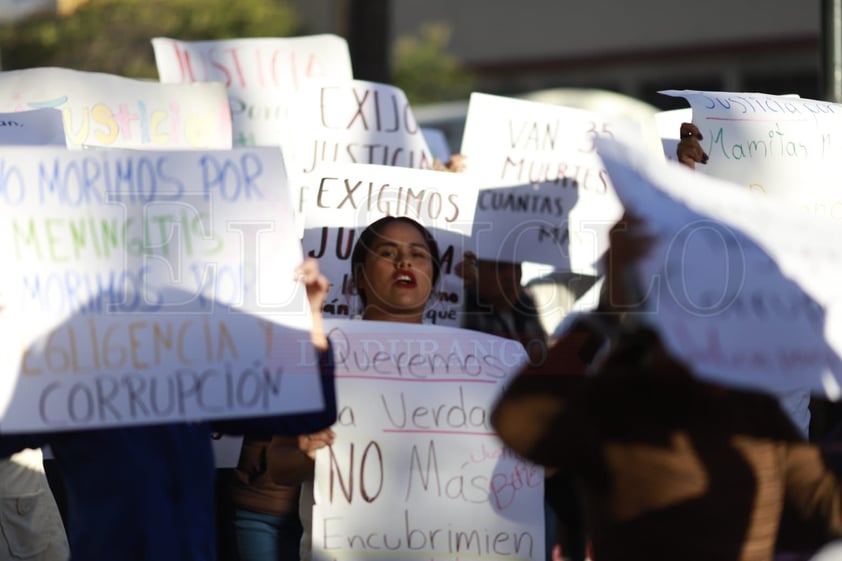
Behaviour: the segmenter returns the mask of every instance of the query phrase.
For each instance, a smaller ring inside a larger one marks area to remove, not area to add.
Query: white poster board
[[[58,110],[46,108],[12,113],[0,113],[0,145],[39,145],[66,146],[62,114]]]
[[[315,353],[310,342],[308,307],[304,288],[294,281],[294,268],[302,261],[301,248],[292,224],[288,186],[279,150],[268,148],[232,151],[76,151],[8,147],[0,156],[0,253],[7,270],[0,280],[3,320],[0,331],[7,358],[0,367],[0,422],[4,431],[47,431],[251,416],[318,410],[323,405]]]
[[[313,560],[380,559],[387,550],[389,559],[445,560],[505,558],[540,561],[544,560],[543,469],[516,456],[499,440],[488,422],[492,408],[507,382],[527,358],[517,342],[467,330],[366,321],[335,321],[327,323],[335,349],[339,415],[334,445],[317,453],[312,534]]]
[[[474,251],[482,259],[512,262],[528,261],[553,265],[557,270],[588,274],[596,274],[594,263],[607,247],[607,230],[620,215],[621,208],[614,194],[607,174],[595,150],[595,139],[602,137],[632,139],[639,138],[639,132],[624,121],[614,122],[582,110],[485,94],[473,93],[470,99],[461,152],[467,159],[466,173],[483,178],[482,189],[479,195],[473,235]]]
[[[303,85],[295,99],[291,127],[295,135],[284,151],[291,174],[310,173],[319,165],[326,162],[364,163],[424,169],[432,169],[433,158],[403,90],[391,85],[360,80],[313,82]]]
[[[838,399],[842,368],[838,353],[842,348],[842,293],[838,289],[842,266],[842,250],[838,246],[842,227],[830,220],[796,214],[779,199],[757,197],[743,189],[674,164],[666,166],[642,159],[629,148],[606,144],[600,151],[624,206],[646,220],[646,230],[656,234],[655,246],[638,267],[641,293],[651,298],[646,312],[634,316],[655,326],[670,349],[702,376],[733,385],[756,387],[777,394],[806,388]]]
[[[335,35],[318,35],[282,38],[247,38],[201,41],[183,41],[162,37],[151,39],[160,80],[165,83],[222,82],[226,86],[230,102],[235,145],[263,145],[282,146],[289,132],[288,113],[291,93],[298,92],[307,81],[318,79],[349,80],[353,78],[350,56],[346,39]]]
[[[0,111],[13,112],[42,108],[55,108],[63,113],[67,145],[72,148],[93,147],[147,149],[226,149],[232,146],[231,118],[224,86],[220,84],[167,84],[100,73],[85,72],[61,68],[36,68],[31,69],[0,72]]]
[[[298,211],[306,220],[302,242],[305,255],[319,259],[321,270],[333,281],[324,311],[325,316],[347,317],[360,313],[361,303],[351,287],[351,253],[361,231],[371,223],[385,216],[407,216],[423,224],[437,241],[442,257],[441,278],[425,313],[426,322],[456,326],[463,306],[463,283],[453,269],[461,259],[470,235],[476,204],[477,189],[471,178],[454,173],[377,165],[347,164],[323,164],[313,173],[305,175],[299,192]]]
[[[660,93],[687,99],[692,108],[693,121],[703,134],[702,147],[709,156],[708,164],[697,166],[697,171],[736,183],[755,194],[784,198],[793,206],[813,216],[829,216],[837,220],[842,219],[842,193],[839,178],[842,173],[842,144],[839,140],[842,128],[842,105],[790,96],[777,96],[759,93],[708,92],[686,90],[668,90]]]

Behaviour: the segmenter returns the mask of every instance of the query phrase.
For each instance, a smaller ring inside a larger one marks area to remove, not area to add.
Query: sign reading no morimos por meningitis
[[[0,255],[6,268],[0,284],[0,331],[6,352],[0,375],[0,424],[6,432],[80,429],[218,418],[258,416],[316,410],[323,406],[309,329],[305,290],[294,281],[294,268],[301,260],[301,247],[294,230],[287,182],[280,151],[272,148],[226,151],[74,151],[9,147],[0,156]]]

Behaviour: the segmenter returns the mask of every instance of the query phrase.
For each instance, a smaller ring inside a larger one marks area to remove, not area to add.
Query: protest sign
[[[646,308],[630,316],[655,326],[669,349],[700,375],[732,385],[755,387],[778,394],[806,388],[838,399],[842,368],[838,353],[842,349],[841,298],[837,283],[842,271],[842,253],[837,244],[842,227],[830,220],[794,214],[786,204],[773,198],[759,198],[731,184],[686,169],[677,164],[664,165],[644,159],[630,148],[607,142],[599,150],[625,208],[644,219],[647,231],[655,234],[655,245],[639,264],[637,274],[641,298],[646,297]]]
[[[322,401],[314,351],[310,343],[308,307],[304,288],[294,281],[294,269],[301,261],[301,247],[292,225],[288,187],[279,150],[270,148],[230,151],[76,151],[8,147],[0,157],[0,256],[7,270],[0,280],[3,320],[0,329],[7,355],[0,376],[0,424],[5,431],[61,430],[264,415],[320,409]]]
[[[838,142],[839,131],[842,126],[842,105],[790,96],[777,96],[759,93],[710,92],[685,90],[668,90],[660,93],[686,99],[692,107],[693,120],[703,135],[702,147],[709,156],[708,164],[696,168],[700,172],[735,183],[756,194],[785,198],[790,205],[814,216],[829,216],[836,220],[842,219],[842,198],[839,178],[842,173],[842,143]]]
[[[305,219],[303,246],[306,255],[319,259],[320,268],[335,283],[331,286],[324,312],[326,317],[355,315],[360,312],[359,302],[351,283],[351,253],[360,232],[372,222],[385,216],[408,216],[428,228],[439,245],[442,256],[441,279],[426,313],[427,321],[448,325],[457,325],[463,301],[461,279],[455,275],[454,267],[460,260],[470,233],[476,204],[476,188],[470,177],[461,174],[387,166],[345,163],[341,164],[323,164],[313,173],[303,176],[296,208]]]
[[[56,13],[57,3],[55,0],[0,0],[0,23],[12,22],[30,17],[39,13]]]
[[[491,411],[504,386],[527,358],[518,342],[468,330],[381,322],[333,320],[326,324],[335,347],[339,415],[334,445],[317,453],[312,534],[313,560],[338,560],[383,557],[407,559],[506,558],[535,561],[544,559],[543,469],[516,456],[498,439],[489,422]]]
[[[248,38],[201,41],[182,41],[162,37],[151,39],[161,83],[222,82],[226,86],[231,108],[235,145],[263,145],[282,146],[289,131],[288,113],[291,94],[298,91],[306,82],[316,79],[349,80],[353,77],[349,50],[345,39],[335,35],[324,34],[308,36],[281,38]]]
[[[391,85],[359,80],[309,82],[300,89],[295,99],[291,126],[295,133],[294,142],[284,147],[291,174],[309,173],[324,162],[365,163],[426,169],[432,169],[433,158],[403,90]]]
[[[41,145],[66,146],[62,115],[59,110],[49,109],[38,109],[13,113],[0,113],[0,145]]]
[[[0,72],[0,111],[13,112],[42,108],[57,108],[63,114],[67,145],[72,148],[95,147],[149,149],[222,149],[231,147],[231,118],[224,86],[220,84],[165,84],[100,73],[78,71],[60,68],[35,68]]]
[[[303,188],[307,181],[307,175],[315,172],[319,166],[329,163],[348,163],[371,164],[426,169],[432,169],[434,159],[403,92],[394,86],[357,80],[336,82],[309,82],[295,97],[289,125],[295,136],[282,146],[292,184]],[[303,235],[305,216],[299,212],[296,216],[297,224]]]
[[[461,152],[467,159],[467,173],[483,179],[478,197],[473,236],[474,252],[482,259],[514,262],[529,261],[553,265],[558,270],[589,274],[595,274],[594,263],[607,247],[607,230],[620,215],[620,206],[612,190],[609,178],[595,151],[594,141],[601,137],[637,139],[634,127],[622,121],[612,121],[582,110],[496,96],[474,93],[470,100]]]

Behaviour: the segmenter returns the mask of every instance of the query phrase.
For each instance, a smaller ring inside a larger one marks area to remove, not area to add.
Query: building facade
[[[602,0],[598,2],[567,2],[559,0],[390,0],[389,34],[392,41],[404,35],[416,35],[426,23],[447,23],[452,33],[448,50],[479,78],[478,90],[510,96],[539,89],[566,87],[605,89],[623,93],[665,109],[679,106],[681,102],[656,93],[663,89],[699,89],[729,91],[759,91],[778,94],[793,93],[812,98],[821,97],[821,0],[709,0],[699,3],[664,0]],[[348,8],[354,0],[294,0],[309,32],[330,32],[348,36]]]

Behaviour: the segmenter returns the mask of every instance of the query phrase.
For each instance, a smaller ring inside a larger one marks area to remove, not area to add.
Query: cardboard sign
[[[366,321],[329,322],[330,336],[335,346],[339,414],[334,445],[317,453],[312,534],[313,560],[371,559],[388,550],[390,558],[436,560],[503,557],[535,561],[544,559],[543,469],[517,457],[497,438],[489,423],[490,411],[509,378],[527,360],[521,346],[513,341],[467,330]]]
[[[648,298],[647,309],[633,316],[656,327],[670,350],[693,367],[698,374],[731,385],[756,387],[779,395],[796,390],[811,390],[838,399],[842,369],[838,353],[842,347],[842,324],[840,318],[842,297],[837,284],[842,271],[842,250],[837,246],[842,227],[830,221],[794,214],[786,204],[772,198],[759,198],[730,184],[688,170],[677,164],[664,165],[645,160],[628,147],[607,143],[599,150],[625,207],[646,220],[646,230],[657,236],[655,246],[639,264],[638,271],[640,296]]]
[[[306,82],[317,79],[349,80],[353,78],[350,56],[346,39],[335,35],[325,34],[309,36],[282,38],[249,38],[201,41],[183,41],[167,38],[153,38],[152,43],[160,80],[165,83],[222,82],[227,88],[231,109],[235,145],[265,145],[280,146],[285,143],[289,133],[288,113],[291,94],[300,90]]]
[[[361,231],[371,223],[385,216],[408,216],[428,228],[439,245],[442,261],[441,280],[425,313],[427,322],[454,326],[458,325],[463,302],[462,280],[454,273],[454,267],[462,258],[471,229],[476,203],[476,188],[469,177],[454,173],[364,164],[322,164],[315,173],[304,175],[297,209],[306,222],[302,243],[306,255],[319,259],[321,270],[333,281],[324,310],[324,316],[349,317],[360,313],[361,304],[350,283],[351,267],[350,260],[354,245]]]
[[[698,126],[703,136],[702,146],[709,156],[708,164],[697,166],[697,171],[735,183],[755,194],[785,199],[793,209],[799,209],[812,216],[828,216],[836,220],[842,219],[842,197],[838,178],[842,172],[842,143],[838,142],[842,124],[842,105],[790,96],[778,96],[756,93],[713,92],[668,90],[660,93],[687,99],[693,110],[693,123]]]
[[[101,151],[88,152],[10,147],[0,157],[0,254],[7,269],[0,282],[0,330],[8,355],[0,380],[0,422],[4,431],[46,431],[250,416],[316,410],[323,406],[314,350],[309,340],[310,321],[304,288],[294,281],[294,269],[301,261],[301,248],[292,224],[292,210],[282,159],[277,149],[193,152]]]
[[[482,190],[479,195],[473,235],[474,251],[482,259],[512,262],[528,261],[553,265],[558,270],[595,275],[594,263],[607,247],[607,230],[620,215],[621,208],[615,197],[607,174],[595,151],[595,139],[605,137],[636,138],[633,128],[624,121],[613,122],[587,111],[534,102],[475,93],[471,96],[461,151],[467,159],[467,173],[483,178]]]
[[[63,113],[67,145],[72,148],[93,147],[151,149],[225,149],[231,147],[231,118],[224,86],[220,84],[163,84],[113,75],[56,68],[35,68],[0,73],[0,112],[14,112],[40,108],[55,108]]]
[[[53,109],[36,109],[14,113],[0,113],[0,145],[41,145],[66,146],[62,115],[60,111]]]

